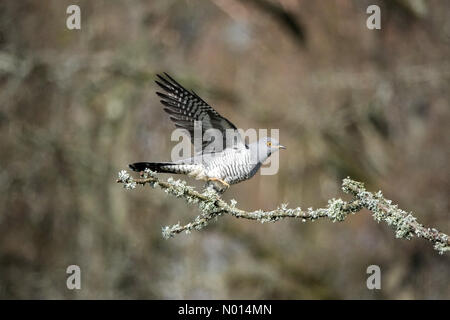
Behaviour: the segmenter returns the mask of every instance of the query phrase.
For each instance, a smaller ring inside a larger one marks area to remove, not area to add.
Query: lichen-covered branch
[[[149,184],[153,188],[159,187],[167,193],[178,198],[182,198],[189,204],[194,204],[199,207],[200,213],[193,221],[184,225],[177,224],[170,226],[163,227],[162,233],[165,238],[173,237],[182,232],[189,233],[193,230],[199,230],[208,225],[211,220],[215,220],[224,215],[229,215],[239,218],[258,221],[262,223],[273,222],[287,218],[296,218],[304,222],[316,220],[320,218],[327,218],[334,222],[344,220],[349,214],[353,214],[365,208],[369,210],[377,222],[385,222],[395,230],[395,237],[409,239],[416,237],[425,239],[431,242],[436,250],[441,254],[450,250],[450,241],[449,236],[433,228],[427,228],[420,224],[412,214],[408,213],[394,205],[391,200],[385,199],[381,192],[373,193],[366,190],[363,183],[347,178],[343,180],[342,187],[343,192],[353,195],[352,201],[345,201],[341,199],[330,199],[326,207],[317,209],[309,208],[305,210],[299,207],[293,208],[288,208],[287,204],[283,204],[275,210],[269,211],[258,210],[249,212],[237,208],[235,199],[228,203],[212,190],[208,189],[203,192],[198,192],[192,187],[187,185],[185,181],[170,178],[166,181],[160,180],[155,173],[148,170],[141,174],[141,178],[133,178],[123,169],[119,174],[118,183],[122,183],[126,189],[135,189],[137,185]]]

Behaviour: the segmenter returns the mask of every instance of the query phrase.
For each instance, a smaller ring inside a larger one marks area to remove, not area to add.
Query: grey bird
[[[191,176],[197,179],[206,181],[206,187],[222,193],[232,185],[252,178],[259,169],[264,161],[272,154],[280,149],[286,149],[273,138],[267,137],[262,138],[255,142],[247,145],[236,127],[228,120],[223,117],[193,91],[188,91],[165,72],[165,77],[157,74],[158,80],[155,81],[166,93],[157,92],[166,111],[177,128],[185,129],[189,133],[191,141],[195,147],[194,132],[201,122],[201,133],[203,138],[201,148],[193,157],[173,162],[138,162],[128,165],[133,170],[139,172],[149,169],[155,172],[163,173],[184,174]],[[221,135],[214,135],[214,140],[210,137],[213,130]],[[223,141],[216,141],[215,137],[221,137]]]

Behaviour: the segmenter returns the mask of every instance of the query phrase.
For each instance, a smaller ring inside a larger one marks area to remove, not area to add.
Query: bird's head
[[[281,149],[286,149],[286,147],[285,147],[279,143],[276,139],[269,137],[263,137],[257,142],[258,152],[260,160],[266,159],[268,157],[273,153],[278,151]]]

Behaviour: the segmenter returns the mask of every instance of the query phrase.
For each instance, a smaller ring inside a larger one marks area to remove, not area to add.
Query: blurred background
[[[243,210],[272,209],[284,202],[305,208],[325,206],[328,198],[345,196],[340,189],[341,179],[348,176],[365,182],[372,192],[380,189],[403,209],[413,212],[420,222],[449,234],[450,154],[450,2],[442,0],[340,1],[310,1],[302,0],[78,1],[74,0],[20,1],[7,0],[0,3],[0,298],[84,299],[167,299],[180,298],[201,299],[350,299],[450,299],[450,256],[439,256],[427,240],[398,240],[386,224],[376,224],[367,210],[336,224],[324,220],[306,224],[293,220],[264,224],[224,217],[201,231],[167,240],[161,237],[161,226],[191,221],[198,213],[197,208],[149,187],[128,191],[116,184],[117,172],[136,160],[170,160],[172,124],[163,111],[156,94],[155,73],[166,72],[197,93],[240,128],[280,128],[280,142],[289,148],[280,154],[280,169],[277,175],[259,176],[231,188],[224,196],[225,200],[236,199]],[[366,268],[373,263],[381,267],[382,289],[373,291],[366,289]],[[73,3],[81,7],[81,30],[66,29],[66,8]],[[66,268],[73,263],[81,267],[81,290],[66,289]],[[381,30],[368,30],[366,8],[372,3],[381,6]]]

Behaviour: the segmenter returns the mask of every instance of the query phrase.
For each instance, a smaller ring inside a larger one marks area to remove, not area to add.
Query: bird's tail
[[[155,172],[160,173],[165,173],[184,174],[189,173],[189,165],[172,163],[173,162],[137,162],[129,165],[130,169],[134,171],[139,172],[146,170],[144,169],[149,169]]]

